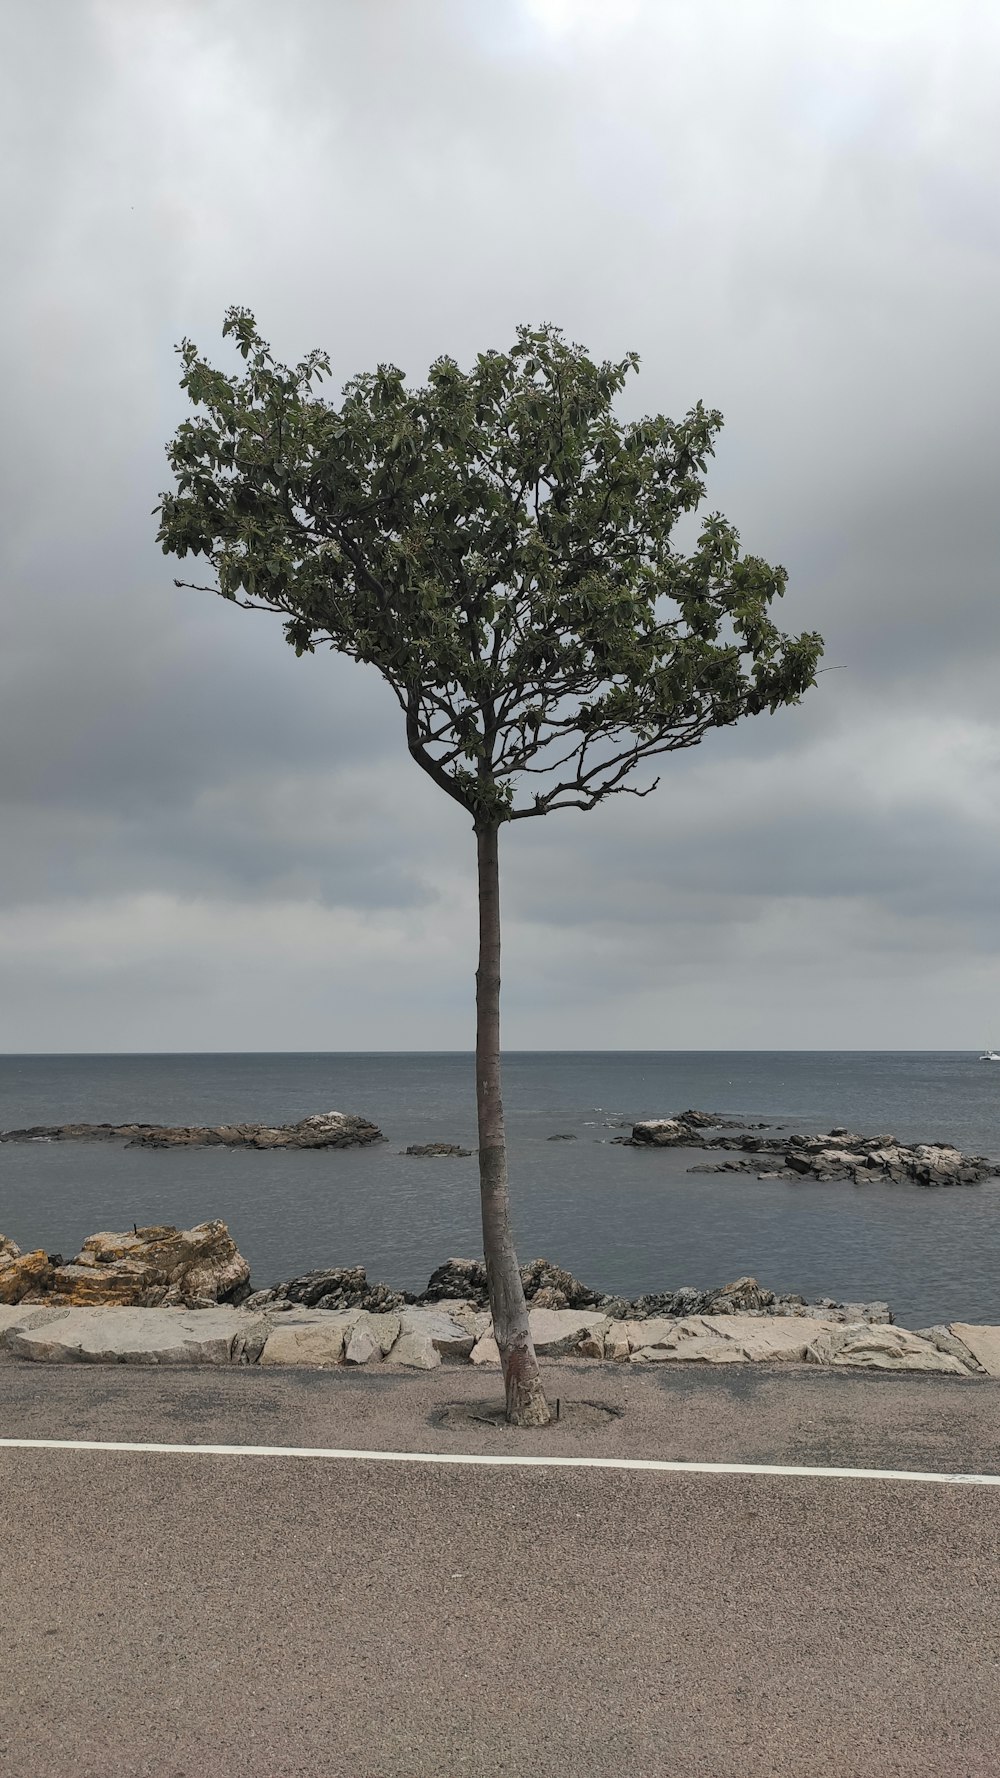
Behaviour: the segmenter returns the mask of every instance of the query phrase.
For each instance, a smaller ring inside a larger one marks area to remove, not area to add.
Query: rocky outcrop
[[[415,1300],[410,1293],[394,1290],[386,1284],[369,1284],[364,1266],[319,1269],[277,1284],[272,1288],[255,1292],[247,1299],[247,1305],[254,1309],[283,1302],[334,1311],[353,1309],[376,1313],[396,1310]]]
[[[4,1237],[0,1237],[0,1304],[16,1305],[30,1294],[37,1295],[50,1286],[53,1270],[52,1264],[47,1254],[41,1249],[22,1255],[15,1243]]]
[[[987,1157],[967,1154],[947,1143],[905,1145],[892,1135],[862,1136],[839,1127],[820,1135],[705,1135],[704,1128],[686,1121],[699,1114],[690,1113],[635,1124],[624,1145],[636,1147],[693,1147],[741,1151],[743,1159],[697,1164],[688,1170],[693,1173],[742,1172],[764,1179],[836,1181],[850,1180],[857,1184],[906,1181],[924,1186],[972,1185],[999,1174],[1000,1164]]]
[[[307,1117],[292,1125],[274,1126],[259,1124],[177,1127],[141,1123],[111,1124],[71,1124],[33,1127],[0,1132],[0,1141],[98,1141],[124,1140],[127,1147],[155,1147],[219,1146],[261,1149],[286,1148],[339,1148],[368,1144],[385,1140],[380,1128],[357,1114],[329,1112]]]
[[[469,1157],[473,1152],[472,1150],[455,1144],[439,1142],[420,1145],[412,1145],[407,1147],[404,1152],[405,1156],[417,1158],[452,1157]]]
[[[249,1279],[250,1266],[237,1249],[224,1222],[215,1220],[184,1231],[168,1225],[138,1228],[126,1233],[101,1232],[88,1237],[72,1263],[53,1265],[45,1255],[25,1256],[38,1262],[30,1287],[2,1300],[40,1302],[53,1306],[207,1306],[237,1297]]]

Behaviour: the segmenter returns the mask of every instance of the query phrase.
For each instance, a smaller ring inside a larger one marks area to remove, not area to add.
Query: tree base
[[[532,1374],[524,1375],[519,1360],[521,1354],[513,1355],[505,1377],[506,1403],[506,1421],[508,1425],[524,1428],[539,1428],[550,1424],[552,1417],[537,1370]]]

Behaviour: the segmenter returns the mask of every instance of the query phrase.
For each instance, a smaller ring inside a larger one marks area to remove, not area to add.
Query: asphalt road
[[[1000,1643],[997,1566],[1000,1489],[951,1484],[592,1470],[466,1468],[365,1462],[0,1449],[1,1772],[33,1778],[476,1778],[543,1773],[575,1778],[807,1778],[994,1778],[1000,1766]],[[496,1381],[460,1367],[416,1377],[6,1365],[0,1366],[0,1435],[413,1450],[543,1452],[1000,1473],[1000,1384],[929,1377],[844,1376],[795,1370],[548,1366],[550,1393],[618,1408],[621,1418],[522,1435],[441,1411],[493,1395]]]

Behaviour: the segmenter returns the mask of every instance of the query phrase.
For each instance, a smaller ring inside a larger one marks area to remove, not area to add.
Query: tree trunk
[[[476,1077],[480,1182],[484,1250],[493,1323],[503,1369],[508,1424],[542,1427],[551,1417],[542,1387],[530,1331],[527,1307],[512,1235],[501,1085],[500,1030],[500,920],[497,824],[477,827],[480,943],[476,985],[477,1028],[476,1039]]]

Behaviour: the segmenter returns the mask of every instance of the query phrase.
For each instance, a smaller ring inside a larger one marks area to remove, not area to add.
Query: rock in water
[[[256,1124],[209,1127],[169,1128],[148,1130],[134,1136],[128,1145],[160,1148],[197,1145],[214,1145],[260,1149],[287,1148],[340,1148],[385,1141],[382,1131],[368,1120],[352,1114],[329,1112],[308,1117],[295,1124],[275,1127]]]
[[[438,1142],[428,1144],[407,1146],[404,1156],[416,1158],[449,1157],[470,1157],[473,1151],[467,1148],[455,1144]]]
[[[40,1300],[55,1306],[112,1305],[142,1307],[200,1305],[224,1302],[239,1292],[249,1279],[250,1267],[236,1247],[224,1222],[214,1220],[184,1231],[168,1225],[145,1227],[124,1233],[101,1232],[87,1238],[71,1265],[49,1268],[49,1276],[25,1296],[28,1301]]]
[[[660,1146],[691,1145],[692,1131],[690,1124],[677,1118],[642,1121],[633,1125],[630,1139],[625,1140],[635,1146]]]
[[[290,1125],[270,1126],[259,1124],[177,1127],[135,1123],[118,1125],[71,1124],[56,1126],[37,1126],[0,1132],[0,1141],[124,1140],[126,1145],[162,1148],[200,1145],[256,1148],[338,1148],[379,1142],[385,1139],[379,1128],[368,1120],[355,1114],[328,1112],[310,1116]]]

